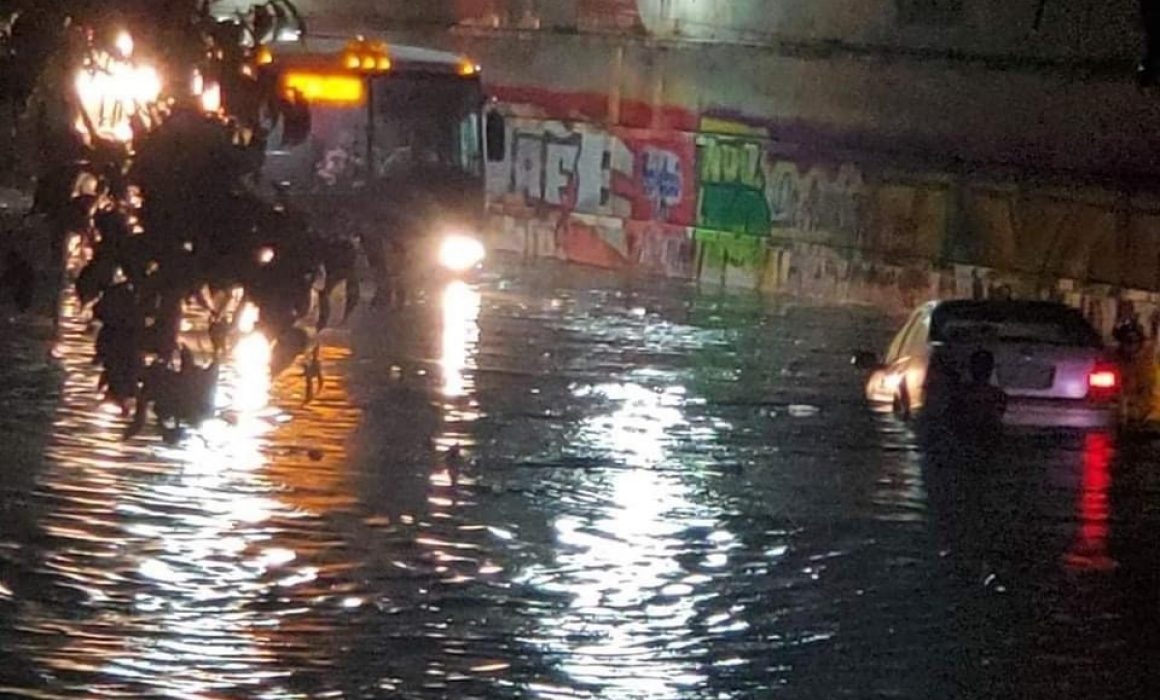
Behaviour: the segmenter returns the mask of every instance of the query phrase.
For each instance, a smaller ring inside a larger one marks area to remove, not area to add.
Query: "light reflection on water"
[[[688,634],[699,610],[715,596],[705,589],[713,574],[696,571],[724,567],[736,538],[715,519],[713,510],[697,504],[678,455],[681,441],[691,438],[693,427],[684,415],[686,388],[679,384],[664,384],[665,377],[646,370],[633,380],[573,388],[573,394],[609,409],[585,419],[576,430],[573,443],[583,455],[606,459],[608,466],[587,484],[587,498],[600,504],[588,513],[558,515],[553,525],[558,551],[550,567],[535,568],[525,574],[527,583],[569,600],[567,607],[544,619],[540,640],[562,659],[560,666],[580,687],[600,687],[603,697],[683,698],[706,682],[707,649]],[[743,631],[745,623],[732,617],[744,608],[740,605],[713,620],[714,627]],[[703,542],[692,570],[678,558],[686,553],[688,536]],[[696,432],[696,440],[713,441],[713,429],[703,427]]]
[[[177,446],[165,446],[150,432],[131,442],[118,441],[126,420],[114,407],[100,406],[96,386],[97,370],[89,364],[93,338],[71,294],[63,301],[62,332],[56,351],[67,372],[54,431],[46,449],[47,465],[38,480],[37,497],[47,505],[40,525],[51,543],[39,568],[63,584],[47,604],[26,604],[17,624],[32,641],[32,660],[59,685],[101,695],[166,693],[186,697],[206,697],[247,688],[270,688],[291,674],[281,661],[288,655],[310,656],[303,638],[278,641],[301,613],[302,606],[262,604],[286,599],[315,582],[324,559],[312,534],[293,524],[307,515],[319,515],[355,502],[339,473],[343,456],[334,453],[334,436],[351,432],[360,416],[345,398],[345,378],[337,372],[315,406],[300,407],[300,379],[291,371],[272,384],[268,374],[269,345],[256,330],[240,339],[222,373],[219,404],[225,410]],[[347,350],[327,347],[322,362],[336,368],[346,361]],[[330,447],[330,454],[307,449],[316,443]]]
[[[58,398],[13,389],[12,411],[43,403],[53,424],[44,463],[7,489],[0,546],[0,695],[28,692],[93,697],[483,697],[746,698],[786,689],[803,697],[882,695],[918,698],[952,696],[964,687],[987,688],[1004,697],[1080,667],[1109,688],[1086,697],[1123,697],[1121,607],[1101,588],[1110,572],[1147,568],[1115,557],[1116,445],[1095,438],[1073,448],[1025,444],[983,470],[932,460],[903,425],[864,411],[844,356],[872,323],[849,313],[783,315],[729,300],[685,303],[678,288],[649,297],[613,284],[592,291],[553,279],[536,288],[504,280],[443,287],[392,314],[362,319],[362,345],[328,342],[321,351],[327,386],[308,406],[298,367],[269,382],[244,362],[264,353],[242,351],[222,370],[221,416],[175,447],[148,432],[127,444],[118,440],[125,419],[98,404],[90,336],[70,299],[57,354],[68,371]],[[1068,606],[1074,588],[1086,587],[1089,595]],[[1059,639],[1075,639],[1078,650],[1056,648]],[[1021,666],[1003,662],[1013,645]]]

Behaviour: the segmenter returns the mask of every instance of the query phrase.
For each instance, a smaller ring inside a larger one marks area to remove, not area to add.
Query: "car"
[[[1108,428],[1118,422],[1122,372],[1096,331],[1077,310],[1056,302],[1013,300],[950,300],[925,303],[911,314],[881,359],[867,352],[857,353],[854,365],[871,371],[865,387],[866,398],[875,405],[890,407],[901,418],[917,417],[927,405],[932,405],[931,386],[944,386],[935,380],[940,371],[966,378],[969,357],[978,350],[988,350],[996,361],[991,381],[1008,395],[1004,423],[1011,425],[1076,428]]]

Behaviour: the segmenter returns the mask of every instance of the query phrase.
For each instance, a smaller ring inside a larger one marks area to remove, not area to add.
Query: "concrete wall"
[[[640,123],[641,110],[620,110],[624,104],[661,110],[678,108],[694,114],[714,113],[759,122],[778,140],[829,149],[850,148],[927,161],[936,169],[957,163],[1052,173],[1074,171],[1100,178],[1142,178],[1160,173],[1160,98],[1139,92],[1131,78],[1141,44],[1136,0],[738,0],[426,0],[298,0],[317,31],[381,31],[399,39],[438,44],[465,51],[480,59],[502,99],[509,88],[535,89],[558,96],[585,96],[605,103],[577,117],[653,129],[665,123]]]
[[[1014,55],[1080,59],[1135,58],[1139,48],[1138,0],[876,0],[604,0],[426,0],[420,4],[409,0],[298,0],[299,9],[323,23],[375,22],[383,25],[419,24],[472,26],[564,32],[605,32],[649,35],[657,38],[764,44],[776,41],[823,42],[911,49],[930,49],[1002,56]],[[250,0],[225,0],[222,7],[246,5]]]
[[[865,301],[901,308],[930,295],[978,295],[1003,282],[1025,293],[1068,297],[1106,326],[1120,289],[1160,289],[1160,97],[1137,90],[1132,77],[1141,42],[1136,0],[1045,0],[1001,0],[430,0],[422,4],[397,0],[300,0],[317,31],[384,32],[393,40],[434,44],[468,53],[484,65],[487,84],[508,116],[509,139],[502,161],[489,164],[488,185],[498,244],[518,250],[610,267],[639,267],[667,274],[832,300]],[[1155,299],[1141,290],[1129,293],[1143,302]]]
[[[901,311],[930,296],[985,296],[1004,283],[1022,295],[1070,298],[1078,305],[1095,306],[1093,320],[1111,328],[1115,299],[1124,290],[1160,287],[1160,202],[1093,187],[1060,187],[904,169],[868,160],[830,159],[787,151],[756,127],[709,117],[704,131],[597,126],[589,122],[557,120],[526,106],[507,120],[507,148],[501,161],[489,163],[487,184],[497,248],[611,268],[630,269],[834,302],[867,302]],[[1155,295],[1141,291],[1129,295],[1142,304],[1155,302]]]

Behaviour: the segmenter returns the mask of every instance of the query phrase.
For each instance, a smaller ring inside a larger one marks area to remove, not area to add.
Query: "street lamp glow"
[[[115,42],[115,47],[122,58],[127,59],[131,57],[135,47],[133,38],[129,32],[125,31],[121,31],[117,36]]]
[[[129,58],[133,49],[131,36],[124,32],[116,40],[119,55],[101,54],[89,65],[79,71],[74,80],[74,88],[86,118],[78,117],[76,128],[84,134],[91,127],[97,136],[128,143],[133,137],[130,119],[158,100],[162,89],[161,77],[155,67],[133,63]]]
[[[260,318],[260,312],[257,306],[247,301],[238,312],[237,329],[241,334],[248,334],[254,331]]]

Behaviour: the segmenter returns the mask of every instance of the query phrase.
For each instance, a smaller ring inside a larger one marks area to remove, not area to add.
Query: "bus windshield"
[[[482,178],[481,116],[482,90],[479,81],[446,74],[400,72],[373,79],[370,109],[366,103],[347,107],[311,105],[311,127],[308,142],[289,148],[280,148],[281,138],[277,128],[271,135],[266,168],[268,178],[288,185],[295,190],[348,190],[366,185],[368,173],[376,180],[414,180],[418,175],[431,184],[450,178]],[[367,128],[368,111],[375,116],[371,130]],[[366,167],[369,155],[374,169]],[[372,147],[367,147],[368,136]]]
[[[454,169],[470,175],[480,175],[482,170],[479,115],[481,100],[478,82],[446,76],[436,76],[416,73],[391,76],[378,80],[374,86],[374,149],[377,175],[389,177],[435,166],[441,169]]]

